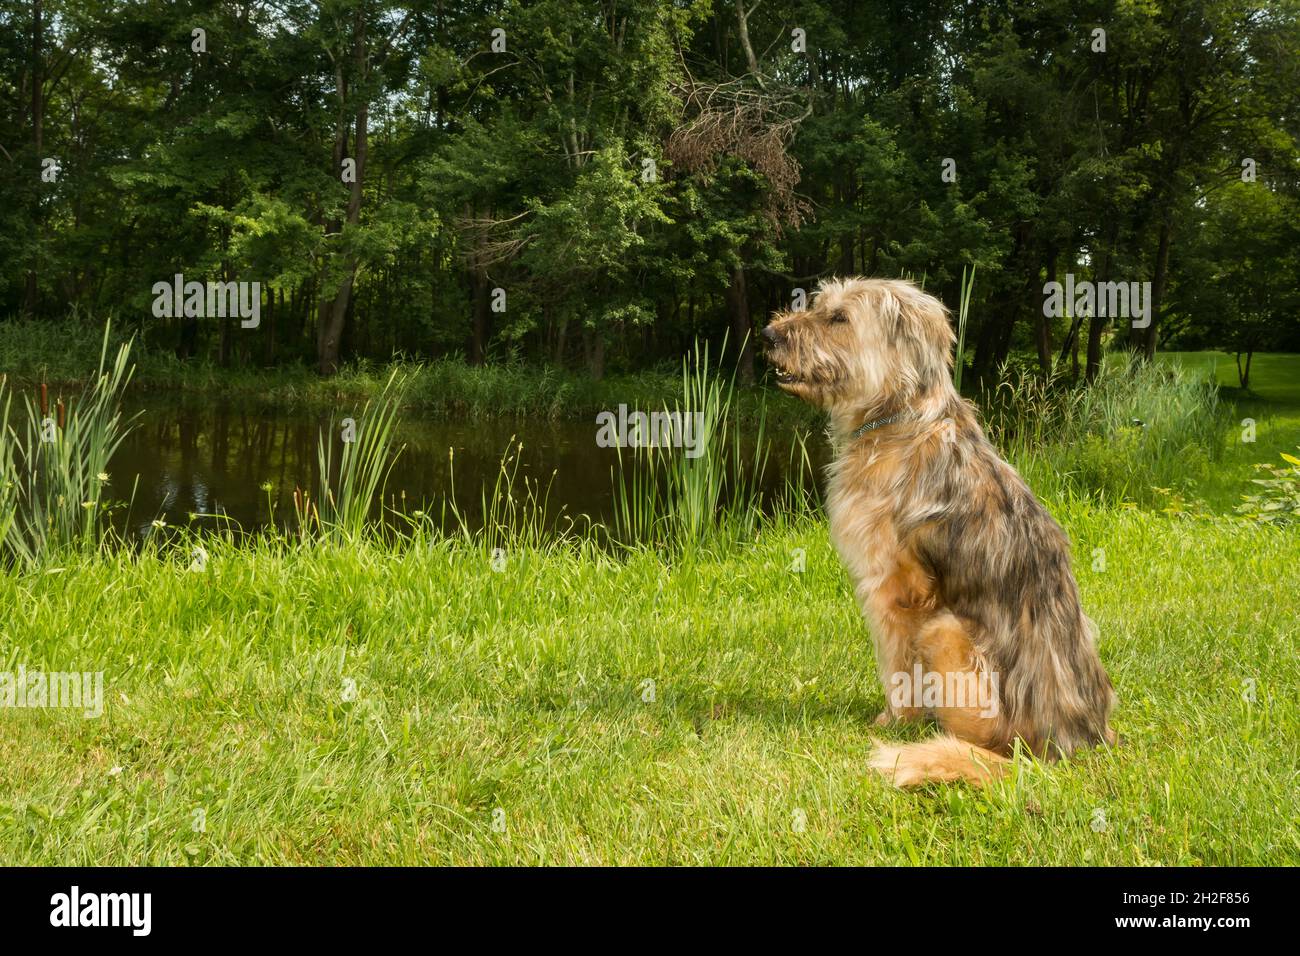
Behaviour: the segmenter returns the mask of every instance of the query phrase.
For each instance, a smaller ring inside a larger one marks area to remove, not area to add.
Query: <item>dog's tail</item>
[[[912,787],[934,781],[945,782],[964,780],[977,785],[983,785],[1005,774],[1010,766],[1010,759],[991,750],[961,740],[949,734],[944,734],[919,743],[889,744],[874,740],[869,766],[882,774],[897,787]]]

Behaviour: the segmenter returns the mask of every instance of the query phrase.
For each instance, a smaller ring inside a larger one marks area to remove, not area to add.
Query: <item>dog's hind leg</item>
[[[988,672],[966,625],[952,613],[942,612],[924,625],[918,634],[914,646],[925,672],[929,708],[946,733],[920,743],[892,744],[875,741],[869,765],[900,787],[910,787],[933,781],[965,780],[980,786],[1005,773],[1008,763],[1006,756],[1007,730],[1000,714],[996,680]]]
[[[915,640],[926,619],[933,613],[933,601],[927,577],[915,562],[899,560],[873,587],[859,584],[857,596],[871,626],[879,675],[886,698],[885,709],[876,717],[875,724],[880,727],[893,722],[913,722],[925,717],[925,707],[915,698],[914,667],[920,660]]]
[[[939,705],[927,707],[944,730],[963,741],[995,750],[1002,750],[1009,741],[999,697],[999,675],[989,671],[972,638],[969,625],[951,613],[943,612],[928,621],[917,637],[915,647],[929,680],[935,685]]]

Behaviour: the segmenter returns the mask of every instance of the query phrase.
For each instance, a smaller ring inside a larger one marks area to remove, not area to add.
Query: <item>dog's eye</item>
[[[848,318],[847,313],[842,310],[837,310],[832,313],[829,319],[829,324],[840,324],[848,322]]]

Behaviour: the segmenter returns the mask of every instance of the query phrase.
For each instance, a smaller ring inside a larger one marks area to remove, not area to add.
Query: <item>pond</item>
[[[158,518],[170,526],[255,531],[273,521],[282,527],[295,527],[294,489],[317,490],[317,436],[331,426],[329,412],[168,393],[128,395],[123,411],[140,415],[110,463],[110,498],[130,504],[115,511],[113,524],[130,538],[150,535]],[[518,497],[528,480],[545,500],[544,521],[548,528],[612,519],[619,468],[632,468],[632,456],[598,444],[596,422],[462,421],[429,418],[410,408],[402,413],[396,446],[400,448],[386,487],[385,504],[407,514],[417,509],[449,517],[452,502],[469,528],[482,526],[482,491],[496,485],[505,455],[517,455],[514,490]],[[779,435],[773,440],[758,485],[763,501],[769,506],[799,459],[791,454],[792,435]],[[825,443],[815,434],[806,443],[816,474]],[[358,412],[335,412],[336,435],[344,416]]]

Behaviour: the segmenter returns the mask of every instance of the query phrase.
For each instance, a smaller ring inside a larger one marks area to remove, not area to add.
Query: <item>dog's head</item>
[[[761,333],[780,388],[827,411],[893,410],[924,394],[949,387],[954,337],[943,303],[903,280],[850,279],[822,282],[809,310],[778,313]]]

